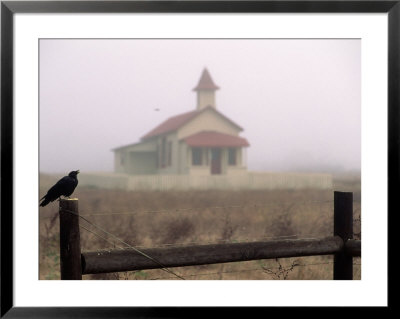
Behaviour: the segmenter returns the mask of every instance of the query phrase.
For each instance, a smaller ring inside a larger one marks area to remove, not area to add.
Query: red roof
[[[191,120],[201,113],[207,110],[211,110],[217,113],[223,118],[235,126],[240,130],[244,130],[240,126],[235,123],[224,115],[216,110],[215,108],[211,107],[207,107],[200,110],[196,110],[178,115],[172,117],[163,122],[145,135],[140,139],[144,139],[174,131],[178,129]]]
[[[195,91],[202,90],[216,90],[220,88],[213,82],[213,81],[207,69],[205,67],[202,74],[198,84],[193,90]]]
[[[236,136],[226,134],[213,131],[204,131],[194,134],[183,139],[189,146],[202,147],[238,147],[249,146],[248,141],[244,138]]]
[[[159,135],[176,130],[182,126],[187,122],[196,116],[196,115],[200,112],[197,110],[185,113],[175,116],[172,117],[163,122],[145,135],[141,138],[144,139],[150,137]]]

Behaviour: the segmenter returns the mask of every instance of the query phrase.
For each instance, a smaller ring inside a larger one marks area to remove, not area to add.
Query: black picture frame
[[[130,318],[140,317],[169,318],[188,317],[187,311],[193,312],[193,309],[173,307],[165,308],[99,307],[15,307],[13,301],[13,144],[13,17],[15,13],[112,13],[135,12],[186,13],[239,12],[254,13],[258,12],[285,13],[388,13],[388,180],[388,218],[398,212],[399,166],[399,128],[398,124],[400,99],[400,0],[391,1],[369,0],[348,1],[344,0],[320,1],[183,1],[95,1],[1,1],[1,283],[1,317],[12,318]],[[214,316],[219,316],[232,309],[220,308],[212,310]],[[195,309],[194,315],[204,315],[204,310]],[[389,228],[388,244],[394,241],[389,239],[392,233]],[[255,308],[252,310],[265,311],[265,308]],[[389,297],[388,305],[392,304]],[[250,313],[246,310],[246,317]],[[235,314],[240,314],[235,309]],[[270,307],[267,311],[273,311]],[[376,212],[382,214],[387,212]]]

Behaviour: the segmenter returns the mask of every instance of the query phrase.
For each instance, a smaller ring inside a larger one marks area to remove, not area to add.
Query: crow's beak
[[[81,172],[78,170],[75,172],[78,174]]]

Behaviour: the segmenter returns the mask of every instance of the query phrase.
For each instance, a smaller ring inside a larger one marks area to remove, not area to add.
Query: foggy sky
[[[192,90],[196,85],[205,66],[220,89],[216,93],[216,109],[245,129],[240,135],[248,140],[247,160],[248,170],[285,171],[308,170],[329,171],[333,169],[361,170],[361,40],[270,40],[266,39],[244,40],[155,40],[151,39],[109,40],[46,40],[40,40],[40,172],[66,172],[77,169],[84,171],[113,171],[113,148],[137,142],[144,135],[167,118],[196,109],[196,93]]]

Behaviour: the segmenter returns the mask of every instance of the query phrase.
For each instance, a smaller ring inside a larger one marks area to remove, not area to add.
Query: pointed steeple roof
[[[193,90],[195,91],[204,90],[218,90],[219,88],[213,81],[207,69],[208,68],[204,68],[203,72],[197,85]]]

